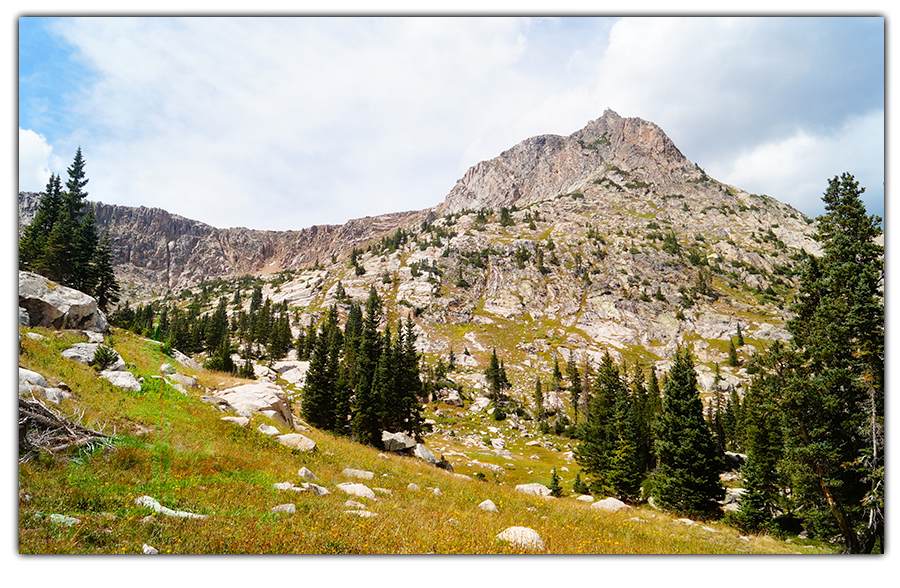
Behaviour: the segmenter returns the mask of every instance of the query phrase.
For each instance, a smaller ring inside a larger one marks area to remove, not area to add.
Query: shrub
[[[94,368],[99,371],[103,371],[113,365],[118,359],[117,353],[111,348],[102,344],[97,348],[91,363]]]

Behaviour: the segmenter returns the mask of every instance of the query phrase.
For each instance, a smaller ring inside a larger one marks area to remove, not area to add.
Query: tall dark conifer
[[[692,358],[688,350],[681,348],[676,351],[674,364],[666,377],[662,410],[656,425],[656,450],[658,461],[657,488],[657,498],[662,505],[677,512],[693,515],[712,516],[718,509],[717,501],[724,497],[724,489],[718,477],[724,467],[723,455],[714,442],[703,415],[703,406],[699,396]]]

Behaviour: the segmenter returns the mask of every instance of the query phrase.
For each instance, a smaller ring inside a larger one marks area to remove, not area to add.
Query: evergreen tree
[[[744,346],[744,341],[743,336],[740,325],[738,322],[737,327],[737,331],[736,335],[737,341],[737,346],[740,347]]]
[[[99,308],[104,311],[108,311],[111,305],[119,301],[121,290],[114,273],[113,260],[109,237],[109,231],[107,228],[91,263],[95,271],[94,278],[94,296],[97,300]]]
[[[502,385],[500,370],[500,364],[494,348],[488,367],[486,367],[485,376],[490,387],[491,400],[496,403],[500,400],[500,396]]]
[[[747,459],[741,469],[745,493],[742,497],[739,511],[730,516],[744,532],[758,532],[770,528],[773,517],[781,505],[780,492],[784,485],[784,476],[780,467],[783,445],[778,411],[774,394],[777,390],[777,381],[772,375],[754,378],[744,400],[744,409],[746,420]],[[773,354],[778,354],[782,344],[777,340],[769,351]]]
[[[631,401],[624,385],[617,390],[617,397],[614,407],[612,427],[614,436],[613,447],[609,457],[609,469],[606,477],[616,496],[625,500],[632,500],[639,496],[641,483],[644,473],[638,450],[639,438],[637,412],[637,408]]]
[[[535,389],[533,397],[536,404],[536,410],[535,415],[538,420],[542,420],[545,418],[544,399],[541,382],[539,378],[536,378],[535,383]]]
[[[381,353],[380,340],[377,330],[382,314],[381,301],[373,284],[366,303],[365,315],[356,362],[355,402],[353,408],[353,430],[355,438],[360,443],[373,445],[381,443],[381,431],[382,399],[379,395],[379,390],[374,379]]]
[[[731,338],[729,341],[728,362],[728,366],[735,367],[741,364],[738,358],[734,342]]]
[[[321,326],[319,335],[315,340],[315,347],[311,354],[302,397],[302,408],[304,419],[312,425],[325,430],[334,430],[336,421],[337,384],[339,375],[337,366],[340,349],[340,332],[336,309],[332,306]]]
[[[558,498],[563,496],[563,491],[562,487],[560,483],[560,479],[556,472],[554,467],[551,472],[551,481],[548,487],[550,491],[550,495]]]
[[[578,425],[578,409],[582,389],[581,378],[579,371],[576,364],[574,352],[571,352],[567,363],[566,376],[569,381],[569,388],[571,401],[573,409],[573,424]]]
[[[882,233],[879,216],[867,216],[861,196],[864,190],[848,172],[830,180],[824,198],[826,213],[818,218],[817,238],[824,253],[821,259],[809,256],[802,273],[796,304],[791,308],[797,315],[786,324],[792,336],[778,371],[778,411],[783,416],[784,451],[794,496],[798,502],[808,531],[815,536],[841,535],[846,551],[867,553],[884,544],[884,509],[884,248],[874,240]]]
[[[581,424],[579,435],[580,443],[574,452],[576,461],[594,480],[591,485],[592,492],[611,493],[615,490],[610,479],[610,470],[617,439],[617,435],[614,421],[616,401],[625,391],[625,386],[621,379],[618,368],[606,352],[601,362],[593,385],[587,420]]]
[[[696,377],[690,352],[685,349],[677,349],[674,364],[666,378],[662,410],[656,426],[656,451],[658,459],[657,498],[662,505],[678,512],[694,515],[711,515],[718,509],[717,501],[724,497],[724,490],[718,477],[724,466],[722,453],[716,446],[703,417],[703,407],[698,392]]]

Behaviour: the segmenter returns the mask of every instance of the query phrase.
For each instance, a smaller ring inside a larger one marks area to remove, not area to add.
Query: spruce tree
[[[625,386],[621,379],[618,368],[607,352],[603,357],[593,384],[587,420],[581,424],[579,434],[580,443],[574,451],[576,461],[594,480],[591,485],[592,492],[609,493],[615,492],[610,480],[610,470],[617,438],[614,420],[616,401],[625,390]]]
[[[97,300],[99,308],[104,311],[108,311],[111,304],[115,304],[120,299],[121,289],[115,277],[108,228],[107,228],[91,262],[95,270],[94,281],[94,296]]]
[[[794,497],[798,502],[808,531],[815,536],[842,536],[846,551],[868,553],[884,543],[884,248],[874,240],[882,233],[880,217],[867,215],[861,196],[864,190],[850,173],[831,179],[824,196],[826,214],[819,217],[816,238],[822,245],[823,257],[808,257],[803,270],[793,318],[786,325],[792,337],[778,367],[778,411],[782,415],[786,459]]]
[[[717,502],[724,497],[724,490],[718,477],[724,468],[723,456],[713,440],[703,416],[703,406],[699,396],[692,358],[688,350],[680,348],[676,351],[673,365],[666,378],[662,410],[656,425],[656,450],[658,461],[658,472],[656,476],[657,500],[665,507],[688,515],[711,516],[718,508]]]

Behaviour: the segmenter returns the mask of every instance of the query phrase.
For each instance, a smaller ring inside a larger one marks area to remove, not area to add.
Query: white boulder
[[[377,500],[375,493],[365,485],[357,483],[342,483],[337,485],[337,487],[347,494]]]
[[[279,386],[268,382],[257,382],[252,384],[246,384],[219,391],[213,391],[212,395],[225,401],[237,411],[240,416],[250,417],[254,413],[259,413],[291,426],[293,419],[286,394]]]
[[[512,546],[532,550],[544,550],[544,544],[539,534],[532,529],[527,527],[514,526],[506,529],[496,536],[499,539],[509,542]]]
[[[545,485],[538,483],[531,483],[529,484],[521,484],[516,486],[515,490],[522,493],[537,496],[549,496],[551,493],[550,489]]]
[[[108,380],[114,386],[130,391],[137,392],[141,390],[141,384],[134,375],[126,371],[105,370],[100,372],[100,376]]]
[[[479,504],[477,507],[478,509],[490,512],[498,512],[499,510],[495,503],[489,499],[487,499]]]
[[[591,508],[610,512],[617,512],[617,511],[630,509],[631,507],[616,498],[608,497],[595,502],[591,506]]]
[[[298,433],[289,433],[291,434],[280,435],[275,437],[281,444],[293,449],[306,452],[313,451],[316,449],[316,443],[312,440]]]

